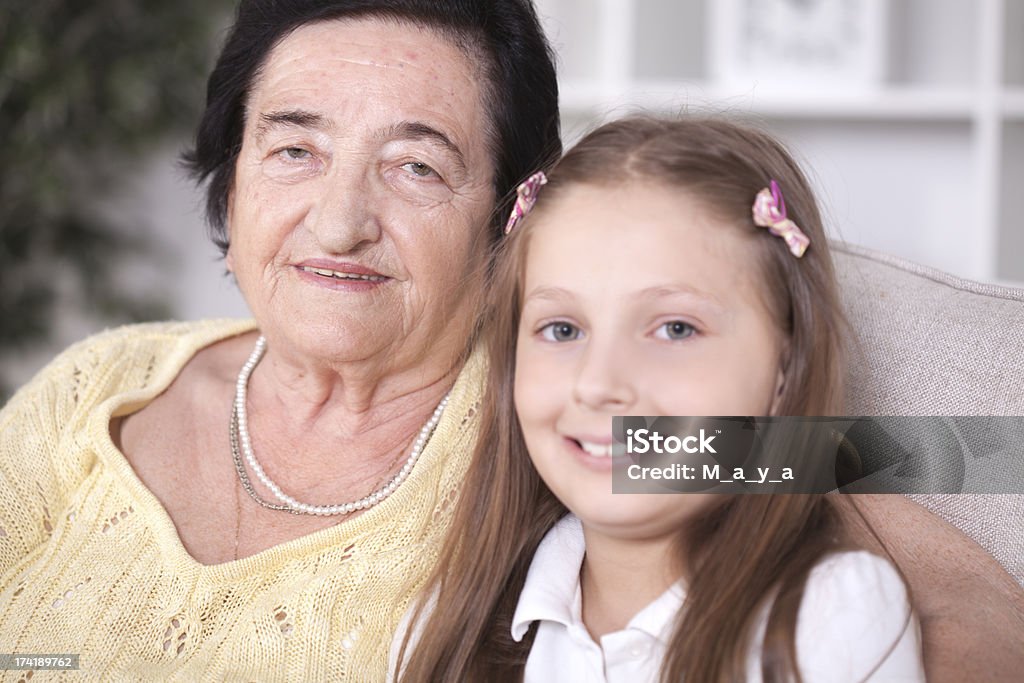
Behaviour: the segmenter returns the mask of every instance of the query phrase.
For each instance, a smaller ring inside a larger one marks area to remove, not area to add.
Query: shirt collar
[[[581,623],[581,597],[579,575],[585,552],[585,544],[581,521],[571,514],[563,518],[545,535],[534,556],[512,621],[511,634],[516,642],[522,641],[532,622],[547,620],[563,624],[567,627]],[[660,596],[632,618],[626,628],[639,630],[665,643],[670,636],[674,621],[683,604],[685,593],[681,579],[671,586]]]
[[[573,515],[566,515],[545,536],[538,547],[530,566],[512,621],[511,633],[514,640],[520,642],[533,621],[550,620],[569,626],[580,618],[574,613],[579,611],[579,574],[585,551],[585,545],[581,522]]]
[[[633,617],[627,625],[627,629],[637,629],[662,642],[667,644],[671,636],[675,623],[676,616],[682,608],[685,596],[682,579],[673,584],[653,602],[649,604]]]

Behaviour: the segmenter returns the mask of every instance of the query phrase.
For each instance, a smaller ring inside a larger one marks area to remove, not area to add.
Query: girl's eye
[[[687,338],[694,334],[696,330],[693,326],[685,322],[676,320],[668,322],[660,326],[656,333],[657,337],[670,340],[679,340]]]
[[[578,339],[581,335],[581,330],[576,326],[566,322],[555,322],[544,326],[540,331],[543,338],[549,341],[560,342],[572,341]]]
[[[436,172],[428,165],[421,162],[410,162],[403,165],[402,167],[408,170],[413,174],[419,177],[428,177],[431,175],[436,175]]]

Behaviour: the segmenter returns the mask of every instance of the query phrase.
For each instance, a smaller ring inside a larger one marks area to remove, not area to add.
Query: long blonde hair
[[[807,180],[783,146],[764,133],[719,119],[634,117],[607,124],[590,133],[555,166],[531,216],[504,243],[493,266],[484,332],[490,355],[489,380],[483,400],[480,435],[443,556],[428,586],[437,595],[437,606],[428,613],[421,604],[412,623],[424,622],[417,646],[408,654],[408,636],[399,654],[403,681],[520,681],[534,631],[520,644],[510,639],[511,620],[533,556],[542,538],[567,511],[533,469],[516,416],[512,396],[524,269],[532,226],[566,188],[575,184],[613,185],[628,181],[655,183],[669,191],[685,189],[727,229],[740,230],[756,243],[765,300],[787,342],[783,387],[776,412],[781,415],[841,415],[843,318],[821,218]],[[796,618],[808,573],[823,556],[837,548],[838,515],[828,498],[815,495],[748,495],[726,497],[681,529],[678,558],[688,577],[687,603],[676,626],[662,668],[662,681],[743,681],[751,636],[759,609],[773,595],[761,656],[764,681],[799,679],[795,649]],[[752,225],[752,199],[772,178],[784,189],[788,214],[810,238],[811,246],[802,259],[793,258],[783,241]]]

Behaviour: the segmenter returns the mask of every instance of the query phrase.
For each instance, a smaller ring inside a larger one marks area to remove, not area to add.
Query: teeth
[[[386,280],[385,276],[375,276],[347,273],[327,269],[303,266],[302,270],[322,276],[327,277],[332,277],[338,279],[372,281],[374,282]]]
[[[592,456],[597,457],[611,457],[613,454],[613,444],[599,444],[582,441],[578,441],[582,449]]]

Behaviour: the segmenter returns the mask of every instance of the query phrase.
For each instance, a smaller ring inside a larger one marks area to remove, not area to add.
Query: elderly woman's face
[[[286,341],[302,353],[334,360],[366,359],[381,354],[397,362],[411,361],[442,344],[463,345],[473,312],[467,280],[482,260],[481,232],[493,206],[493,165],[487,148],[488,121],[480,72],[463,52],[433,31],[402,24],[360,19],[324,22],[301,27],[283,39],[271,53],[250,94],[242,146],[229,203],[229,266],[259,323],[271,341]]]

